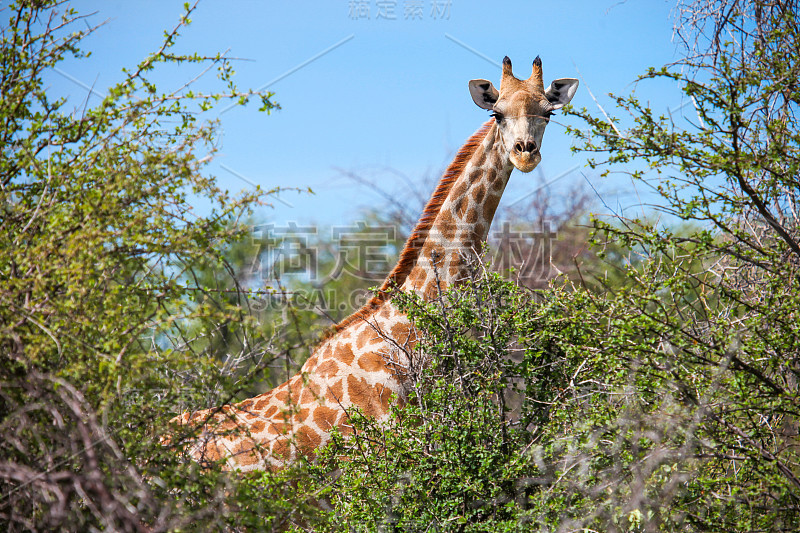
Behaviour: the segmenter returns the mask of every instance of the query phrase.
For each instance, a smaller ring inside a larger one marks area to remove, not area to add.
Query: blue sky
[[[583,78],[572,104],[598,111],[587,87],[610,112],[612,107],[605,93],[626,93],[638,74],[676,59],[670,14],[674,3],[657,0],[604,0],[551,2],[438,0],[356,1],[347,0],[307,1],[202,1],[178,48],[210,54],[229,49],[232,56],[248,59],[237,64],[237,82],[241,88],[257,88],[277,79],[269,88],[283,109],[269,116],[256,111],[257,105],[233,109],[221,115],[224,132],[219,156],[210,169],[225,187],[235,192],[254,182],[263,186],[312,187],[314,195],[285,194],[273,209],[258,214],[264,221],[335,224],[358,220],[361,207],[384,203],[376,193],[341,176],[339,168],[379,181],[384,188],[400,196],[410,194],[409,188],[383,169],[390,168],[409,177],[418,195],[430,193],[425,177],[440,172],[464,140],[487,119],[487,112],[474,105],[466,88],[469,78],[487,78],[499,83],[501,58],[508,54],[519,77],[528,77],[533,57],[542,56],[546,84],[558,76]],[[50,79],[52,92],[69,95],[76,106],[82,103],[87,91],[70,77],[101,91],[121,78],[120,68],[133,65],[159,45],[163,29],[171,28],[181,12],[182,1],[76,1],[71,4],[82,13],[93,13],[90,22],[109,21],[84,43],[93,53],[89,60],[69,61],[60,67],[65,75]],[[558,124],[550,124],[543,143],[543,163],[531,174],[514,173],[503,201],[507,204],[574,168],[581,168],[609,205],[641,210],[629,180],[608,181],[585,169],[585,156],[569,152],[572,141]],[[675,108],[683,102],[676,87],[654,86],[637,89],[659,109]],[[177,87],[197,73],[185,68],[164,73],[164,85]],[[574,170],[547,189],[555,196],[569,190],[570,181],[585,179]]]

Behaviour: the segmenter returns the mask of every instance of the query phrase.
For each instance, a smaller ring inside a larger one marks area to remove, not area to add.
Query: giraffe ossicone
[[[485,79],[470,80],[468,87],[475,104],[492,112],[492,118],[467,140],[443,175],[406,244],[398,262],[376,294],[361,309],[332,328],[309,357],[299,373],[271,391],[231,406],[182,414],[172,421],[179,425],[203,425],[189,452],[197,461],[224,461],[224,467],[243,471],[280,468],[301,455],[310,456],[329,441],[333,427],[348,434],[348,409],[359,408],[365,415],[384,420],[389,416],[391,397],[401,404],[406,401],[410,358],[419,339],[412,323],[392,302],[392,291],[416,292],[429,300],[465,277],[468,257],[482,246],[513,168],[529,173],[540,163],[542,138],[551,114],[573,99],[579,80],[568,78],[557,79],[544,89],[541,60],[536,56],[530,77],[522,81],[513,75],[511,61],[504,57],[500,89]]]

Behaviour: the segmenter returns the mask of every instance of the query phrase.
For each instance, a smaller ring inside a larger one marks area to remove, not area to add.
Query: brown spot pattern
[[[473,188],[472,193],[472,197],[475,202],[479,204],[483,201],[486,193],[486,188],[484,184],[479,184]]]
[[[271,422],[267,428],[268,434],[275,435],[282,435],[286,433],[288,428],[288,424],[284,423],[276,422]]]
[[[416,266],[411,272],[408,278],[411,282],[413,286],[418,286],[422,285],[426,282],[427,278],[427,271],[420,267],[421,266]]]
[[[379,354],[374,352],[368,352],[359,357],[358,362],[359,367],[368,372],[378,372],[386,369],[385,359]]]
[[[484,204],[483,209],[484,220],[488,221],[492,220],[500,200],[500,195],[490,195],[486,200]]]
[[[334,377],[339,371],[339,365],[333,360],[327,360],[319,365],[316,371],[316,375],[323,379]]]
[[[332,358],[333,354],[333,351],[329,341],[326,346],[320,357],[320,360],[324,360]]]
[[[409,339],[411,329],[409,324],[404,322],[399,323],[395,324],[391,327],[391,335],[393,339],[401,345]]]
[[[345,343],[341,345],[337,351],[338,360],[339,360],[346,365],[351,365],[355,357],[350,343]]]
[[[464,179],[459,179],[448,197],[452,199],[457,199],[465,197],[467,192],[468,184]]]
[[[444,256],[444,248],[441,244],[432,242],[428,242],[423,249],[423,256],[433,264],[434,260],[437,265],[443,260]]]
[[[342,380],[340,380],[335,383],[329,387],[327,396],[325,397],[335,405],[336,405],[343,400],[343,389]]]
[[[350,401],[355,405],[362,409],[363,413],[367,416],[374,417],[380,414],[375,403],[375,398],[373,398],[373,390],[364,378],[360,378],[350,375],[347,379],[348,390]]]
[[[256,464],[259,460],[259,455],[254,451],[255,443],[250,439],[243,439],[232,451],[232,453],[235,457],[237,462],[242,465],[249,465]]]
[[[235,428],[236,424],[233,420],[227,419],[218,425],[216,429],[220,431],[229,431]]]
[[[469,202],[466,196],[458,199],[454,205],[455,214],[460,218],[464,218],[465,215],[469,207]]]
[[[315,408],[313,414],[313,420],[316,425],[322,429],[328,429],[334,426],[337,420],[340,411],[339,409],[335,409],[320,405]]]
[[[286,404],[289,398],[289,395],[287,391],[287,384],[285,384],[275,393],[274,397],[277,401]]]
[[[373,388],[373,394],[377,401],[378,405],[380,405],[381,413],[388,413],[389,409],[390,398],[392,395],[391,391],[387,389],[381,384],[376,384]]]
[[[272,452],[275,457],[280,460],[285,461],[289,461],[291,458],[291,450],[288,438],[282,438],[282,439],[275,441],[272,446]]]
[[[458,229],[456,221],[450,211],[444,210],[441,214],[437,227],[444,238],[451,241],[453,240]]]
[[[321,445],[321,438],[318,434],[307,427],[301,427],[296,434],[296,443],[300,451],[308,456]]]
[[[222,455],[218,446],[215,441],[206,443],[201,452],[203,457],[204,458],[209,461],[217,461],[221,459]]]

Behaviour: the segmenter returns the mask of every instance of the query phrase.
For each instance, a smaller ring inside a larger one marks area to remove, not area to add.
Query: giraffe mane
[[[325,341],[336,333],[341,331],[353,323],[368,318],[390,297],[392,289],[402,285],[419,257],[420,252],[427,236],[438,214],[454,183],[462,173],[467,164],[496,121],[492,119],[482,125],[463,145],[445,171],[436,188],[427,203],[420,218],[400,254],[399,260],[375,295],[358,310],[327,330],[322,336],[321,341]]]

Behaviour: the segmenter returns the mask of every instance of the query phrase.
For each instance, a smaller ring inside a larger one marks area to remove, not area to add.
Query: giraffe
[[[244,471],[281,468],[301,456],[313,457],[314,451],[328,443],[333,427],[348,435],[348,410],[355,408],[380,421],[388,418],[393,397],[400,405],[407,400],[409,357],[418,341],[417,331],[392,300],[393,291],[414,292],[429,300],[465,276],[468,253],[481,248],[513,168],[529,173],[540,163],[542,137],[550,115],[573,99],[579,80],[568,78],[557,79],[544,89],[541,60],[537,55],[528,80],[515,78],[509,57],[503,59],[500,91],[488,79],[471,80],[467,86],[476,105],[491,112],[491,118],[466,141],[444,174],[428,202],[397,263],[379,290],[362,308],[332,328],[294,377],[270,391],[234,405],[186,413],[173,419],[174,424],[198,427],[200,435],[190,448],[191,457],[199,462],[220,461],[224,469]]]

